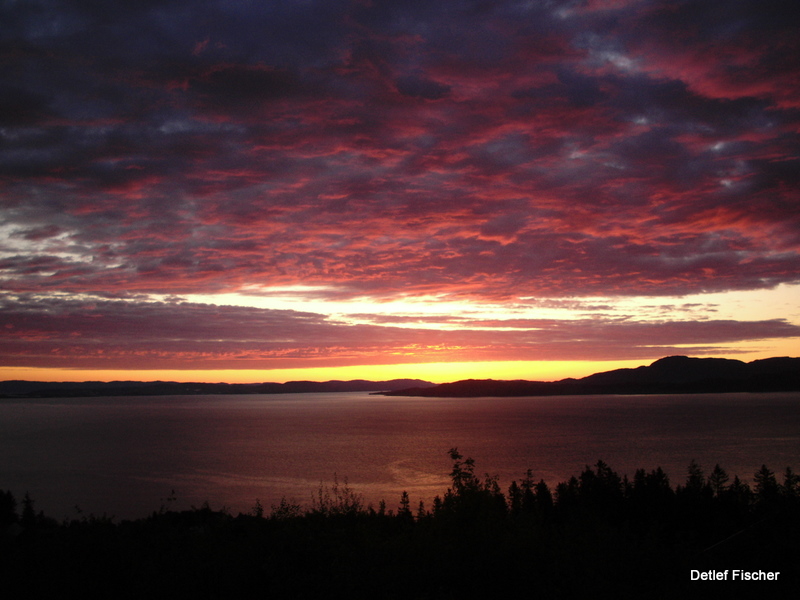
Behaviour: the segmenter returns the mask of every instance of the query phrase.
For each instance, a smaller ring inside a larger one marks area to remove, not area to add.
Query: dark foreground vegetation
[[[283,501],[266,513],[258,502],[250,514],[234,515],[205,506],[188,511],[161,510],[140,520],[120,521],[92,516],[59,523],[38,512],[27,495],[18,505],[10,492],[0,492],[0,581],[5,598],[405,598],[420,599],[505,598],[797,598],[800,563],[800,478],[788,469],[778,477],[764,465],[755,475],[752,486],[717,466],[707,475],[692,462],[685,482],[673,488],[662,469],[636,471],[632,479],[620,476],[602,461],[552,489],[529,473],[503,491],[496,477],[476,475],[474,462],[452,449],[451,487],[430,506],[414,506],[405,493],[395,508],[366,506],[346,483],[321,486],[310,508]],[[777,581],[730,581],[734,569],[750,572],[780,573]],[[728,571],[728,581],[691,581],[691,571]]]

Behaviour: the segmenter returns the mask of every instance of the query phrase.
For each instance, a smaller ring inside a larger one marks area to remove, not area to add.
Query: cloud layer
[[[329,337],[350,355],[368,355],[376,349],[356,343],[375,332],[338,324],[321,314],[216,312],[277,331],[292,331],[297,346],[205,334],[160,341],[152,324],[122,341],[97,334],[72,311],[78,294],[129,299],[101,307],[161,325],[166,306],[134,301],[148,294],[208,294],[312,285],[321,300],[429,295],[480,302],[514,302],[521,298],[655,296],[768,288],[800,281],[800,44],[796,1],[779,0],[713,2],[624,0],[458,1],[242,2],[82,2],[30,0],[0,6],[0,245],[0,278],[9,310],[22,316],[50,295],[47,315],[70,315],[88,359],[113,360],[90,353],[91,339],[105,340],[123,356],[153,348],[195,365],[206,351],[225,363],[306,356],[305,331]],[[491,343],[466,330],[442,343],[486,348],[486,356],[539,356],[515,333],[497,332]],[[702,343],[716,344],[723,329],[739,340],[752,339],[757,328],[785,337],[786,321],[704,324]],[[570,344],[573,327],[614,340],[614,325],[601,332],[583,321],[546,326],[552,344]],[[375,324],[402,349],[432,334]],[[55,346],[25,345],[16,337],[4,357],[31,357]],[[204,350],[182,347],[181,339],[202,341]],[[64,334],[55,324],[44,337]],[[182,306],[187,313],[212,307]]]
[[[662,323],[589,319],[566,320],[542,319],[488,321],[459,318],[459,329],[442,329],[421,323],[416,327],[403,327],[393,322],[350,324],[315,313],[235,307],[220,307],[182,302],[160,303],[140,303],[102,300],[91,302],[57,299],[18,298],[0,307],[5,335],[0,340],[0,359],[5,366],[113,369],[227,369],[288,368],[429,362],[536,360],[592,360],[653,358],[677,353],[684,344],[697,344],[699,352],[709,352],[734,341],[800,337],[800,327],[778,319],[753,322],[724,320],[660,322]]]

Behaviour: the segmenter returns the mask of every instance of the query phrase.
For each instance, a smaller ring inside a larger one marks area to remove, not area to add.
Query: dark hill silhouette
[[[748,363],[736,360],[717,358],[692,358],[684,356],[670,356],[656,361],[650,365],[631,369],[620,369],[595,374],[579,379],[566,379],[554,382],[526,381],[466,380],[425,388],[415,388],[385,392],[385,395],[439,397],[521,396],[614,394],[698,393],[715,392],[751,392],[800,391],[800,358],[781,357],[758,360]]]
[[[125,381],[103,382],[38,382],[17,380],[0,382],[0,397],[33,398],[119,396],[186,395],[223,394],[273,394],[296,393],[363,392],[387,391],[412,387],[421,388],[435,384],[417,379],[394,379],[396,380],[374,382],[364,380],[315,382],[311,381],[295,381],[284,383],[264,383],[242,384],[213,383],[147,382]]]
[[[244,384],[116,381],[112,382],[54,382],[8,381],[0,382],[0,397],[44,398],[51,397],[140,396],[163,395],[320,393],[335,392],[370,392],[382,395],[451,397],[622,394],[800,391],[800,358],[778,357],[747,362],[718,358],[692,358],[685,356],[670,356],[658,360],[648,366],[597,373],[580,379],[566,379],[554,382],[518,380],[466,380],[438,385],[418,379],[399,379],[375,382],[363,380],[315,382],[307,381]]]

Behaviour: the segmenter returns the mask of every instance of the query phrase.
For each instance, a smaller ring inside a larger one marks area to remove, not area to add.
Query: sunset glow
[[[386,365],[362,365],[342,367],[313,367],[294,369],[257,370],[247,369],[225,370],[146,370],[92,371],[92,379],[100,381],[154,381],[256,383],[260,382],[317,381],[365,379],[375,381],[387,381],[393,379],[420,379],[440,383],[470,378],[485,379],[520,379],[557,380],[565,378],[586,376],[597,371],[640,366],[640,361],[545,361],[541,362],[511,361],[474,363],[421,363]],[[85,370],[53,369],[0,368],[0,380],[67,381],[86,381],[87,377]]]
[[[551,380],[650,362],[670,354],[753,359],[800,353],[800,51],[793,8],[780,3],[643,2],[407,2],[204,3],[202,10],[181,0],[158,7],[134,3],[111,11],[78,3],[5,3],[0,13],[0,252],[0,375],[3,379],[88,380],[261,381],[418,378],[439,382],[467,378]]]

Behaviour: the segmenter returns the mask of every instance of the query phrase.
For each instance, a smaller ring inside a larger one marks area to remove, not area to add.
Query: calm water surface
[[[386,397],[348,393],[273,395],[134,397],[0,401],[0,489],[11,489],[20,500],[27,490],[43,512],[58,519],[92,513],[123,518],[144,516],[163,505],[178,509],[209,503],[212,508],[227,507],[234,513],[251,511],[257,497],[267,509],[283,497],[308,506],[320,484],[330,485],[336,476],[375,505],[382,498],[393,509],[406,489],[414,505],[446,491],[451,464],[447,452],[452,446],[476,460],[476,472],[498,475],[503,489],[530,470],[553,485],[601,459],[622,474],[632,476],[636,468],[664,467],[674,484],[683,481],[688,463],[695,458],[708,473],[716,463],[747,481],[763,463],[780,475],[787,465],[800,471],[800,394],[715,394],[668,396],[624,396],[442,399]]]

